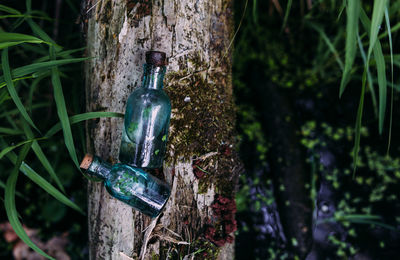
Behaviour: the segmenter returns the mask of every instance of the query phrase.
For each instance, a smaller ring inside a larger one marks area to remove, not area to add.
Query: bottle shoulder
[[[140,103],[144,104],[144,103],[148,104],[165,105],[170,107],[171,105],[170,99],[169,97],[164,90],[154,89],[148,89],[140,88],[131,93],[128,99],[128,104],[140,104]]]

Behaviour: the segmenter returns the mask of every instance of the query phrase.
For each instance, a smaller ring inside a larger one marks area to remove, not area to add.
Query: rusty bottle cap
[[[86,154],[82,161],[80,165],[80,168],[83,169],[87,170],[90,166],[93,161],[93,155],[89,154]]]
[[[147,51],[145,57],[146,55],[146,63],[149,64],[156,66],[163,66],[167,65],[166,53],[165,52],[157,51]]]

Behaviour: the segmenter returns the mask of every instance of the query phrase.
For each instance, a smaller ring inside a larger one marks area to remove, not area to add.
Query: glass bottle
[[[138,168],[123,164],[119,164],[111,165],[100,158],[89,154],[87,154],[81,163],[80,167],[85,170],[85,173],[102,181],[104,181],[105,188],[115,198],[129,205],[135,209],[153,218],[159,215],[166,203],[170,195],[170,189],[168,185],[153,176]]]
[[[170,99],[163,89],[163,80],[166,69],[166,53],[155,51],[148,51],[146,54],[146,64],[144,64],[144,73],[142,86],[135,90],[129,97],[127,102],[119,156],[120,162],[132,165],[136,167],[152,169],[157,168],[161,168],[165,154],[170,119],[171,109]]]

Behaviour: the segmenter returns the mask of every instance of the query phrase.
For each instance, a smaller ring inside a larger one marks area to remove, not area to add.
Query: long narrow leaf
[[[50,69],[55,66],[59,66],[68,64],[75,63],[90,59],[91,58],[75,58],[71,59],[66,59],[50,61],[31,64],[14,69],[11,72],[11,76],[12,74],[13,78],[18,78],[23,77],[29,74],[36,73],[42,71],[46,71]],[[2,75],[0,78],[0,85],[1,87],[4,82],[4,78]]]
[[[353,171],[353,179],[355,176],[356,169],[357,167],[359,150],[360,146],[361,133],[362,119],[363,110],[365,93],[366,75],[366,69],[364,69],[364,72],[362,78],[362,85],[360,97],[359,105],[357,113],[355,129],[355,142],[353,154],[353,162],[354,166]]]
[[[2,159],[4,155],[5,155],[10,152],[16,148],[17,148],[23,145],[31,143],[38,140],[46,139],[46,137],[44,137],[40,138],[32,139],[24,141],[12,146],[7,147],[2,150],[1,149],[0,155],[0,159]]]
[[[31,180],[45,191],[48,193],[56,199],[67,206],[85,215],[85,214],[75,203],[70,200],[53,186],[37,173],[27,164],[24,161],[19,169],[23,173]],[[15,153],[11,152],[6,155],[6,156],[14,165],[17,161],[17,157]],[[2,143],[4,143],[3,140]]]
[[[385,11],[385,16],[387,31],[390,49],[391,69],[391,85],[395,84],[394,83],[394,69],[393,50],[391,32],[390,20],[389,15],[388,9],[386,6]],[[390,110],[389,129],[388,145],[387,150],[387,155],[389,155],[390,148],[391,144],[392,128],[393,112],[394,100],[394,89],[392,86],[391,93],[391,101]]]
[[[343,93],[350,78],[350,73],[352,69],[356,53],[356,46],[357,40],[356,38],[358,34],[358,24],[360,4],[360,0],[351,0],[353,1],[348,1],[348,5],[346,9],[347,13],[346,35],[345,52],[345,64],[343,74],[340,85],[339,97],[341,97]]]
[[[361,54],[362,60],[363,58],[364,65],[367,69],[367,74],[368,86],[371,93],[371,97],[373,105],[375,116],[378,117],[378,112],[376,96],[374,88],[373,83],[372,77],[369,68],[369,66],[367,66],[367,60],[365,52],[360,38],[359,35],[357,36],[359,48]]]
[[[44,41],[36,37],[29,35],[17,33],[4,32],[0,31],[0,43],[11,42],[19,42],[38,43],[42,43],[46,41]]]
[[[33,32],[37,35],[42,39],[47,42],[48,42],[52,43],[52,47],[54,47],[56,51],[60,51],[62,48],[62,47],[56,44],[52,38],[47,35],[47,33],[42,30],[39,25],[38,25],[30,18],[28,18],[27,21]]]
[[[59,189],[64,193],[65,193],[64,187],[63,186],[61,182],[50,163],[44,153],[39,144],[35,139],[32,144],[32,149],[43,166],[46,169],[50,176],[56,183]],[[26,135],[28,139],[34,139],[34,135],[30,128],[28,124],[24,123],[23,126]]]
[[[23,133],[22,131],[16,129],[10,128],[0,127],[0,134],[13,135],[19,135]]]
[[[2,50],[2,69],[3,67],[4,78],[7,84],[7,88],[10,95],[21,114],[28,123],[38,131],[40,132],[31,119],[21,101],[14,87],[14,85],[12,79],[9,65],[8,54],[8,50],[7,48]]]
[[[21,14],[19,11],[10,7],[3,5],[0,4],[0,11],[7,12],[7,13],[16,14],[16,15]]]
[[[288,0],[287,6],[285,12],[285,14],[281,30],[282,32],[285,28],[288,20],[289,15],[292,5],[293,0]]]
[[[376,64],[377,68],[378,79],[379,93],[379,133],[382,133],[386,108],[387,89],[386,70],[385,62],[380,41],[377,39],[375,39],[373,48],[369,47],[373,51]],[[368,33],[371,38],[372,32],[372,23],[369,19],[364,10],[361,7],[360,19],[365,29]],[[367,56],[367,61],[366,65],[369,66],[370,56]],[[370,39],[370,45],[371,41]]]
[[[322,28],[321,28],[317,25],[313,23],[309,22],[308,24],[315,30],[319,33],[321,37],[324,41],[335,58],[339,66],[342,71],[344,70],[344,66],[342,61],[336,49],[333,44],[330,40],[325,33]]]
[[[376,62],[378,78],[379,94],[379,133],[382,134],[385,115],[386,110],[387,90],[386,69],[386,67],[380,42],[378,39],[375,43],[375,47],[373,49],[374,57]]]
[[[70,124],[73,124],[87,120],[105,117],[103,118],[112,117],[116,117],[123,118],[124,114],[112,112],[88,112],[69,117]],[[58,123],[52,127],[45,135],[45,136],[49,138],[62,129],[61,124],[62,123]]]
[[[6,184],[4,204],[5,204],[5,208],[8,219],[13,229],[20,239],[36,252],[45,257],[49,259],[55,259],[48,255],[33,243],[26,233],[22,226],[21,222],[19,221],[15,203],[15,193],[16,185],[18,177],[19,169],[22,163],[26,156],[29,151],[31,143],[24,145],[17,159],[16,160],[15,165],[10,176],[9,177]]]
[[[60,120],[63,131],[64,137],[64,141],[71,158],[79,170],[79,165],[76,153],[71,129],[68,116],[64,97],[58,70],[55,66],[52,69],[52,82],[54,94],[57,110],[58,116]]]
[[[385,10],[387,1],[385,0],[374,0],[374,3],[372,17],[370,29],[370,36],[369,47],[368,51],[367,60],[369,60],[376,42],[379,31],[381,25]]]

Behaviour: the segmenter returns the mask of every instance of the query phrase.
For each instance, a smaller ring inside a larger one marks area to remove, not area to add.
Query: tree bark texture
[[[181,259],[233,259],[234,250],[233,233],[236,229],[234,196],[235,188],[241,167],[234,149],[234,115],[232,95],[230,42],[232,38],[233,17],[231,0],[100,0],[90,0],[84,3],[87,15],[85,20],[88,56],[93,57],[85,65],[87,111],[103,111],[124,112],[125,104],[130,93],[141,84],[145,51],[152,49],[166,52],[169,59],[164,88],[171,98],[172,110],[168,147],[163,169],[156,175],[170,184],[172,188],[171,196],[163,213],[157,218],[152,220],[113,198],[108,194],[101,183],[88,182],[90,259]],[[117,162],[123,119],[103,119],[88,123],[88,150],[113,163]]]

